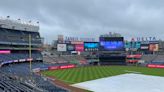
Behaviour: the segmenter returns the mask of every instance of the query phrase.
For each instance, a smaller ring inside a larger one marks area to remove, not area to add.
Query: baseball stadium
[[[164,42],[156,37],[134,37],[129,40],[119,33],[114,33],[110,32],[105,34],[100,34],[98,38],[88,38],[72,37],[66,36],[62,34],[58,34],[58,38],[54,40],[52,44],[44,44],[44,38],[40,36],[39,28],[40,30],[39,21],[34,24],[30,22],[19,22],[22,20],[11,20],[8,15],[6,18],[1,18],[0,21],[0,92],[123,92],[162,92],[164,84],[162,81],[164,81]]]

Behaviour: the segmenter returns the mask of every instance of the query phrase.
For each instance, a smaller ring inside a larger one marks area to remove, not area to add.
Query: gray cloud
[[[164,30],[163,26],[164,22],[164,1],[162,0],[3,0],[0,4],[0,16],[5,16],[9,15],[13,17],[14,18],[31,19],[36,21],[39,20],[40,22],[40,32],[43,37],[45,37],[46,41],[50,41],[56,38],[58,34],[63,34],[69,36],[93,37],[97,37],[101,34],[108,33],[109,31],[114,32],[118,32],[122,34],[128,39],[128,38],[141,36],[155,36],[161,39],[163,38]]]

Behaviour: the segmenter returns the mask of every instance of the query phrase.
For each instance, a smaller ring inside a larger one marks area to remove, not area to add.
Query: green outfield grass
[[[158,76],[164,76],[164,69],[147,68],[145,67],[128,66],[127,66],[92,66],[88,67],[82,67],[70,69],[59,70],[49,71],[44,71],[41,73],[47,76],[53,76],[60,80],[61,80],[70,84],[72,84],[86,81],[93,80],[106,77],[118,75],[127,73],[132,72],[140,72],[142,74]]]

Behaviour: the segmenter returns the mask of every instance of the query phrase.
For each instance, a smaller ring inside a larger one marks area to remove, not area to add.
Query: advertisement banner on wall
[[[141,46],[141,42],[125,42],[125,48],[134,48],[139,49]]]
[[[149,47],[149,51],[158,51],[159,49],[159,44],[150,44]]]
[[[59,69],[59,66],[52,66],[48,67],[48,70],[54,70]]]
[[[67,49],[66,44],[57,44],[57,51],[67,51]]]
[[[0,50],[0,54],[10,54],[12,52],[9,50]]]
[[[71,44],[84,44],[84,42],[82,41],[71,41]]]
[[[140,49],[143,50],[147,50],[145,51],[149,50],[149,44],[141,44],[141,45]]]
[[[75,68],[77,66],[73,64],[68,64],[70,65],[66,65],[56,66],[50,66],[49,65],[48,70],[52,70],[63,69]]]
[[[80,52],[84,51],[84,45],[82,44],[76,44],[75,46],[75,50]]]
[[[73,64],[69,64],[71,65],[66,65],[60,66],[60,69],[66,69],[73,68],[77,67]]]
[[[67,44],[67,51],[75,51],[75,46],[72,44]]]

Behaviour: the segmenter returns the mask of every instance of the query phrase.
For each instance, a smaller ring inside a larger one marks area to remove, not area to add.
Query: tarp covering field
[[[164,92],[164,77],[153,76],[149,75],[135,74],[121,74],[123,75],[119,75],[111,77],[104,78],[88,81],[80,83],[78,83],[71,86],[73,86],[89,90],[96,92]]]

